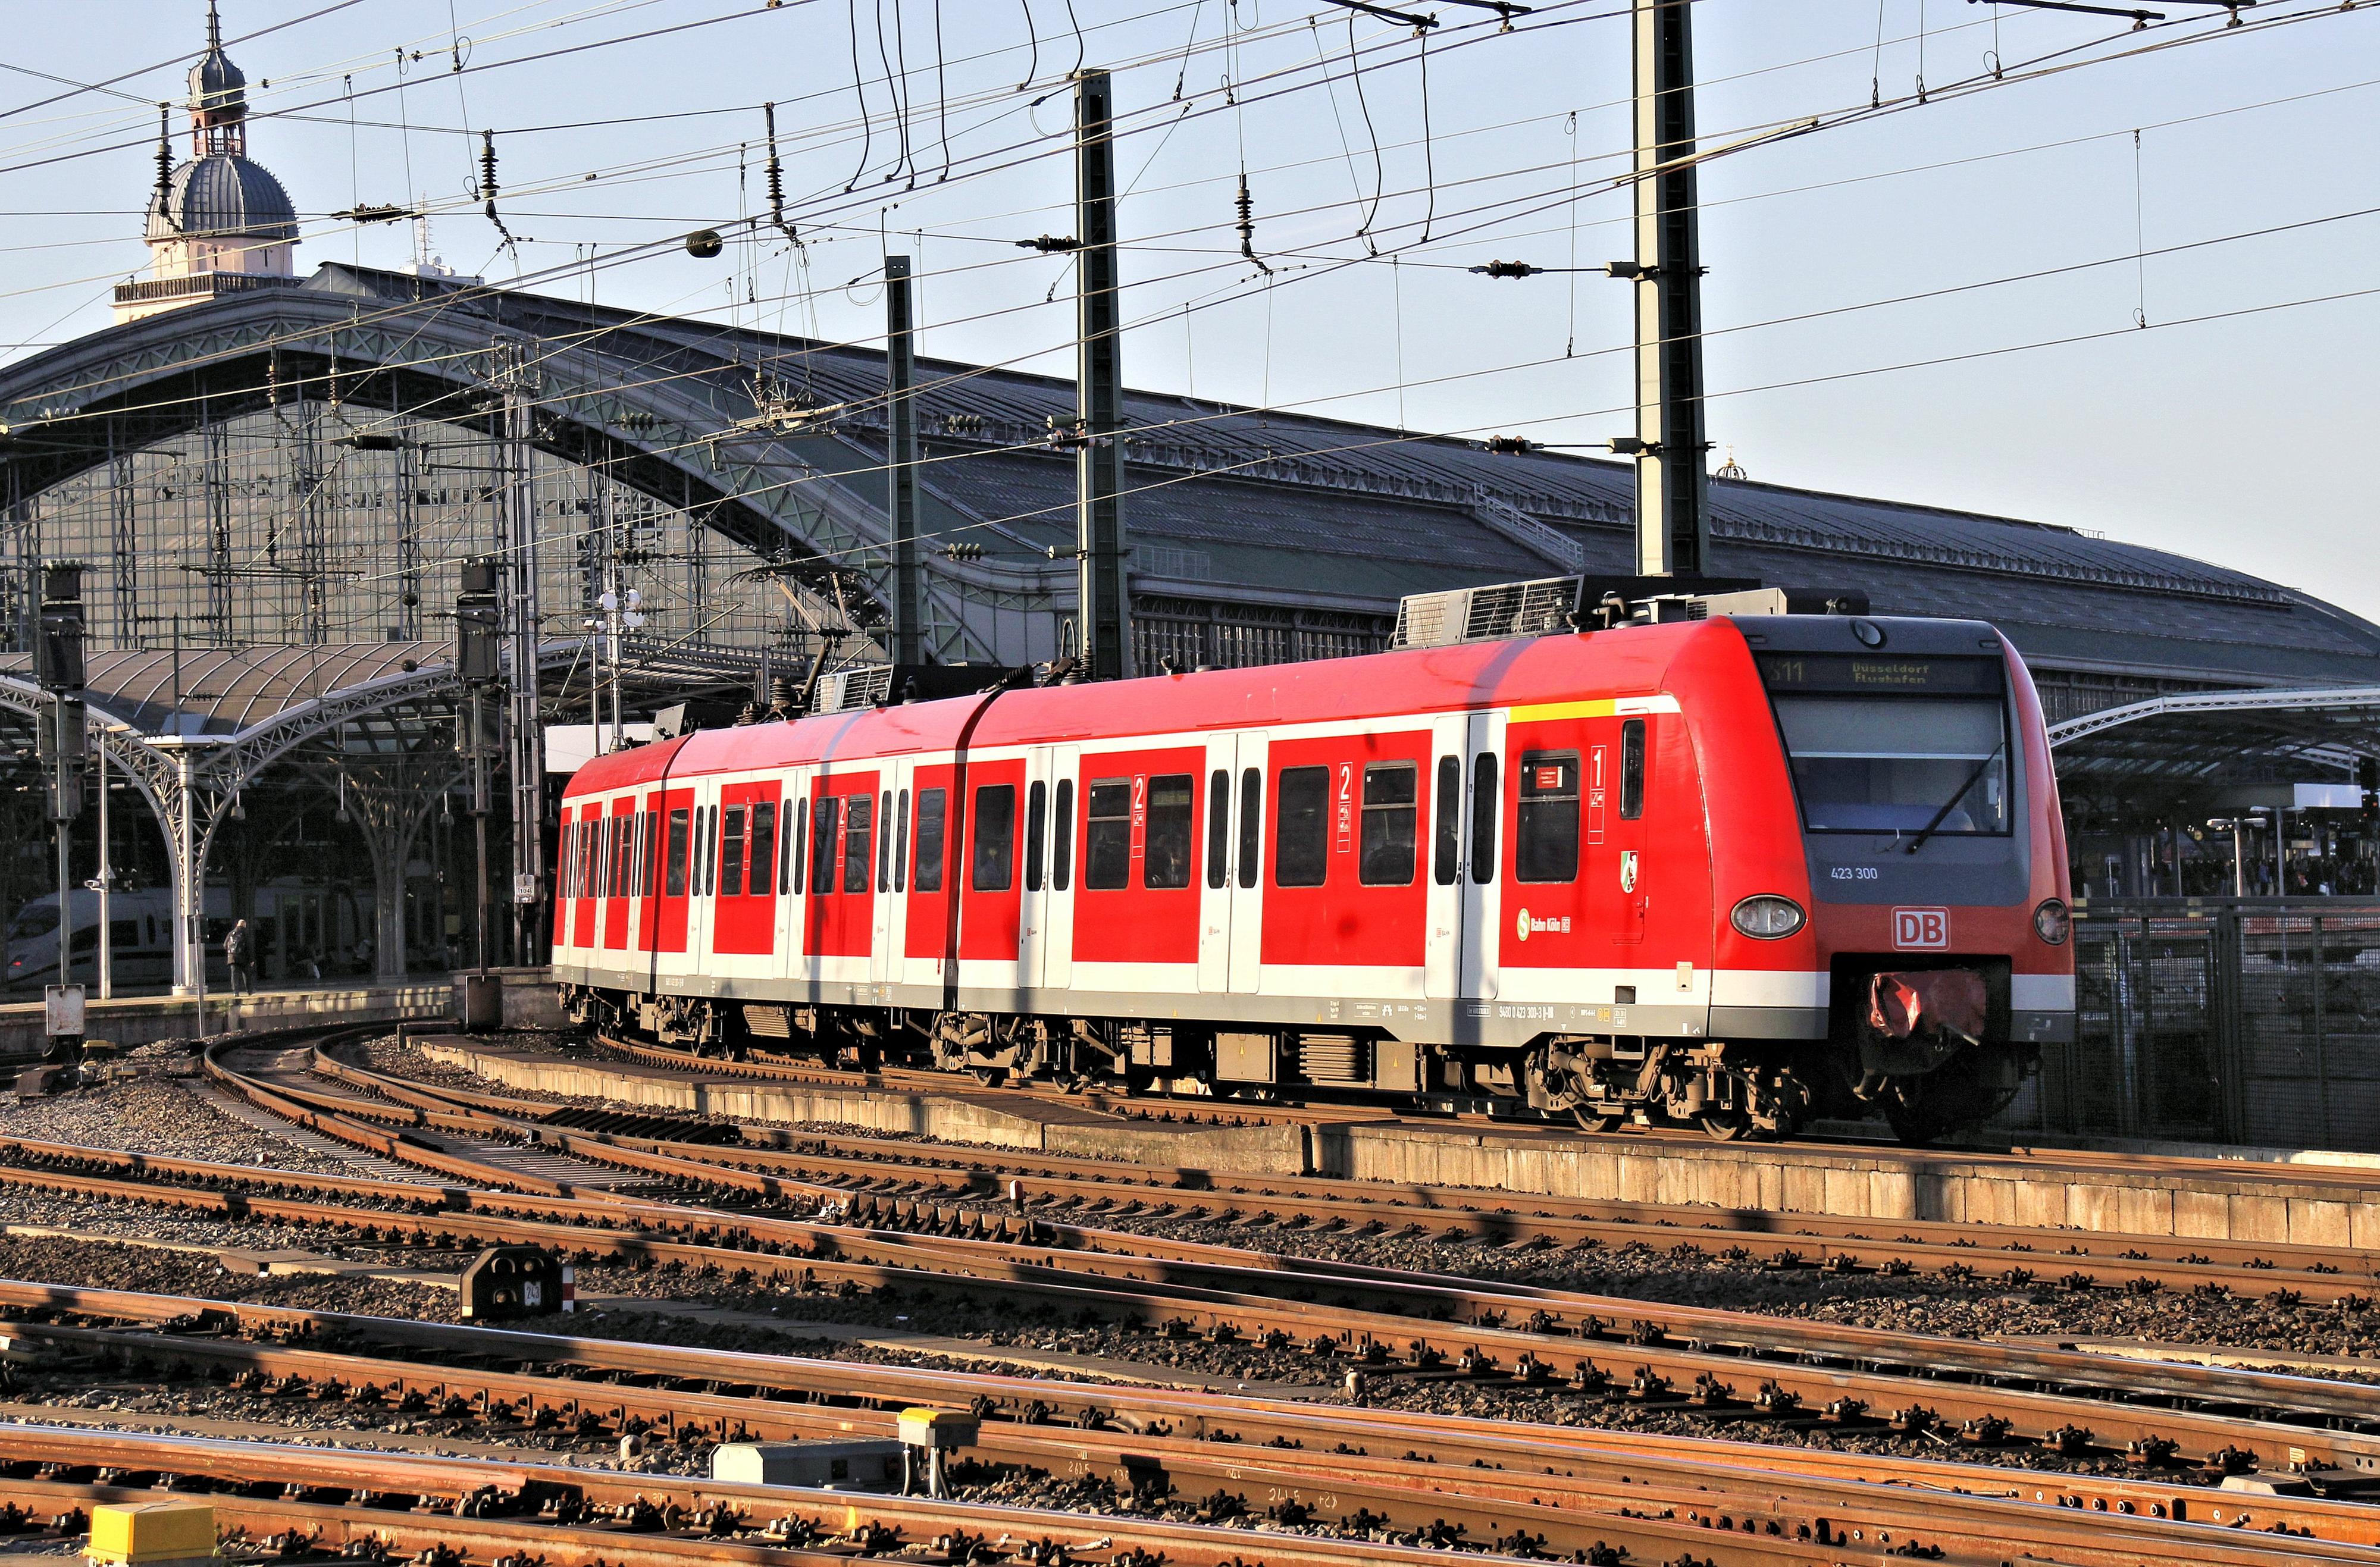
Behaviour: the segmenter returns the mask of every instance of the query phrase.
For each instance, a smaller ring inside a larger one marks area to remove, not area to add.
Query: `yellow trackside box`
[[[212,1557],[216,1544],[214,1514],[211,1502],[188,1500],[101,1505],[92,1509],[88,1557],[113,1567]]]

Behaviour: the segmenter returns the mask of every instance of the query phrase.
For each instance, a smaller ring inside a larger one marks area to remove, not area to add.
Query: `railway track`
[[[414,1111],[490,1116],[493,1122],[451,1121],[455,1127],[498,1124],[594,1160],[658,1154],[729,1172],[694,1178],[718,1188],[766,1195],[768,1180],[788,1180],[904,1199],[1079,1204],[1088,1215],[1137,1218],[1167,1213],[1238,1223],[1257,1221],[1453,1238],[1502,1247],[1645,1247],[1682,1254],[1728,1252],[1778,1269],[1938,1276],[2028,1287],[2217,1290],[2242,1296],[2353,1303],[2380,1294],[2374,1254],[2352,1248],[2165,1239],[2024,1226],[1896,1221],[1884,1235],[1872,1221],[1694,1207],[1532,1197],[1497,1204],[1479,1190],[1395,1186],[1342,1179],[1148,1169],[1105,1161],[746,1126],[736,1145],[714,1145],[557,1124],[555,1107],[540,1101],[399,1081],[315,1051],[314,1070],[336,1082]]]
[[[984,1216],[928,1215],[943,1233],[905,1233],[625,1199],[515,1192],[461,1211],[366,1206],[297,1197],[161,1184],[157,1161],[147,1161],[145,1181],[96,1178],[72,1169],[0,1168],[0,1179],[210,1212],[340,1228],[375,1239],[422,1239],[446,1248],[504,1240],[552,1246],[585,1260],[668,1266],[820,1294],[848,1289],[900,1297],[1004,1298],[1028,1309],[1111,1322],[1167,1338],[1249,1342],[1373,1378],[1467,1377],[1486,1383],[1573,1390],[1583,1415],[1606,1403],[1734,1425],[1829,1420],[1842,1432],[2052,1452],[2061,1457],[2203,1455],[2209,1465],[2380,1473],[2380,1396],[2357,1386],[2189,1366],[2142,1365],[2059,1350],[1909,1335],[1383,1269],[1315,1262],[1059,1226],[992,1233]],[[180,1163],[182,1179],[252,1183],[254,1171]],[[274,1172],[279,1190],[308,1192],[312,1177]],[[334,1112],[309,1111],[314,1124],[346,1128]],[[108,1163],[94,1150],[68,1151],[68,1161]]]
[[[665,1137],[555,1124],[549,1102],[407,1082],[340,1059],[352,1028],[209,1051],[209,1080],[256,1111],[407,1171],[407,1177],[316,1175],[0,1139],[0,1184],[323,1228],[396,1246],[530,1242],[576,1258],[769,1289],[786,1303],[858,1294],[890,1304],[1002,1302],[1024,1320],[1099,1322],[1146,1342],[1245,1344],[1344,1384],[1354,1402],[1311,1403],[486,1330],[27,1283],[0,1283],[9,1348],[62,1366],[118,1367],[319,1403],[459,1412],[494,1435],[561,1426],[587,1436],[643,1429],[694,1440],[883,1433],[901,1403],[968,1400],[984,1414],[983,1464],[1099,1486],[1131,1514],[1196,1497],[1246,1561],[1390,1560],[1381,1550],[1454,1546],[1536,1559],[1765,1563],[1946,1558],[2091,1563],[2380,1561],[2380,1511],[2351,1499],[2380,1483],[2380,1392],[2362,1386],[1645,1303],[1520,1283],[1316,1260],[1080,1223],[1102,1201],[1116,1210],[1434,1234],[1531,1247],[1717,1242],[1665,1231],[1668,1212],[1524,1199],[1536,1214],[1456,1208],[1492,1197],[1205,1172],[1126,1172],[1085,1162],[750,1129],[740,1135],[664,1122]],[[2329,1290],[2343,1304],[2370,1272],[2310,1247],[2301,1257],[2090,1257],[2195,1287]],[[1941,1268],[2031,1256],[2022,1244],[1958,1246],[1937,1238],[1745,1233],[1740,1244],[1782,1266],[1864,1267],[1877,1245]],[[1229,1562],[1196,1535],[1182,1549],[1070,1512],[1070,1562]],[[1382,1407],[1434,1382],[1515,1391],[1564,1425],[1515,1424]],[[58,1485],[75,1464],[16,1457],[0,1428],[0,1482]],[[1712,1434],[1683,1438],[1566,1424],[1670,1415]],[[2325,1496],[2240,1495],[2210,1482],[2251,1470]],[[1371,1556],[1277,1554],[1274,1537],[1374,1550]],[[1011,1539],[1006,1554],[909,1553],[904,1560],[1037,1562]],[[739,1525],[716,1537],[728,1551],[782,1551]],[[521,1540],[510,1552],[563,1562],[573,1549]],[[854,1541],[806,1541],[848,1561]],[[1750,1218],[1683,1209],[1696,1223]]]
[[[922,1394],[969,1401],[987,1415],[976,1462],[1109,1482],[1120,1498],[1204,1497],[1207,1512],[1292,1529],[1328,1525],[1381,1539],[1592,1561],[1679,1561],[1749,1563],[1991,1558],[2083,1564],[2380,1561],[2380,1511],[2305,1498],[2242,1497],[2128,1477],[2019,1477],[1993,1469],[1841,1455],[1411,1415],[592,1341],[111,1292],[50,1290],[42,1304],[75,1315],[178,1325],[177,1333],[18,1325],[8,1330],[12,1350],[103,1356],[149,1375],[225,1376],[279,1397],[447,1411],[495,1429],[566,1426],[590,1437],[631,1430],[661,1440],[688,1430],[784,1438],[886,1434],[897,1406]],[[123,1445],[123,1436],[0,1430],[0,1473],[37,1452],[42,1464],[203,1474],[219,1486],[276,1479],[295,1492],[356,1484],[354,1458],[293,1474],[252,1443]],[[643,1476],[601,1476],[573,1468],[547,1480],[608,1504],[607,1483],[691,1513],[733,1488]],[[481,1494],[494,1465],[472,1464],[431,1485],[373,1456],[373,1488],[423,1498]],[[519,1499],[479,1511],[555,1511],[520,1481],[498,1487]],[[40,1286],[0,1284],[0,1298],[20,1312],[42,1298]],[[1265,1534],[1256,1560],[1298,1561]],[[813,1497],[771,1490],[771,1499],[798,1508]]]

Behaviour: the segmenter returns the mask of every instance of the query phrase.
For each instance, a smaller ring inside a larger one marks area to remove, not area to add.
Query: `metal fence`
[[[2338,898],[2096,900],[2078,907],[2073,937],[2077,967],[2076,1042],[2045,1050],[2041,1072],[1994,1124],[2013,1134],[2046,1132],[2313,1148],[2380,1150],[2380,902]]]

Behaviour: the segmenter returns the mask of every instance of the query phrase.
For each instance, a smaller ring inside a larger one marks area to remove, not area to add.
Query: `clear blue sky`
[[[1712,160],[1703,176],[1711,435],[1757,478],[2053,521],[2239,565],[2380,618],[2372,450],[2380,295],[2188,324],[2190,319],[2380,286],[2380,216],[2343,216],[2380,205],[2380,6],[2265,0],[2233,31],[2179,0],[2142,2],[2194,25],[2129,35],[2105,19],[1942,1],[1702,0],[1695,14],[1703,131],[1709,140],[1882,101],[1898,111]],[[613,303],[867,339],[881,322],[870,275],[887,247],[921,255],[927,353],[1070,370],[1066,264],[1009,242],[1072,228],[1063,77],[1078,55],[1064,0],[227,0],[225,25],[233,47],[261,112],[250,152],[283,177],[309,228],[299,264],[408,257],[409,231],[353,232],[326,214],[360,201],[433,203],[432,248],[460,269]],[[1132,383],[1415,428],[1593,441],[1628,428],[1627,292],[1599,275],[1491,282],[1463,270],[1492,257],[1587,265],[1628,253],[1627,197],[1597,183],[1623,167],[1628,135],[1625,0],[1549,1],[1509,36],[1444,0],[1425,70],[1409,32],[1358,17],[1362,99],[1346,75],[1348,18],[1321,0],[1075,0],[1089,63],[1118,66],[1123,142]],[[158,98],[176,97],[204,15],[191,0],[13,6],[0,76],[1,343],[51,343],[104,326],[107,285],[146,268],[139,236]],[[759,103],[776,101],[801,254],[764,237],[710,261],[635,249],[763,208]],[[493,126],[516,260],[466,196],[480,128]],[[1232,195],[1245,164],[1271,290],[1237,253]],[[64,89],[25,70],[87,83],[171,60],[103,91],[27,107]],[[851,61],[854,16],[873,120],[863,166]],[[492,69],[500,62],[668,27],[684,30]],[[885,91],[881,52],[907,65],[905,103]],[[1995,48],[2010,79],[1967,92]],[[1316,88],[1318,54],[1336,63],[1335,89]]]

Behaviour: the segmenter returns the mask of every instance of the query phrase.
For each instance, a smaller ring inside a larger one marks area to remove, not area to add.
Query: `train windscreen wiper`
[[[1958,803],[1976,784],[1998,759],[2007,744],[2004,736],[1992,751],[1981,759],[1951,795],[1947,798],[1929,821],[1906,845],[1904,852],[1913,855],[1938,830]]]

